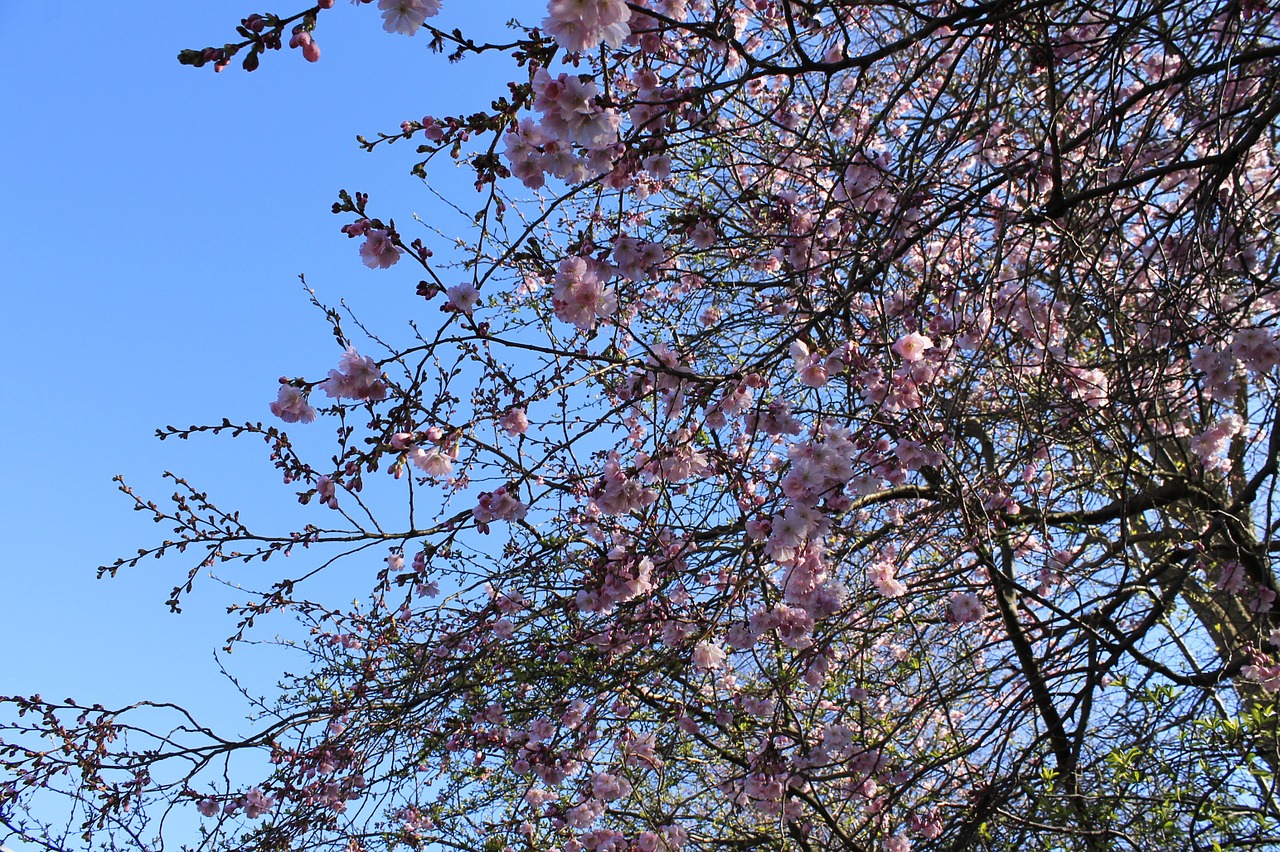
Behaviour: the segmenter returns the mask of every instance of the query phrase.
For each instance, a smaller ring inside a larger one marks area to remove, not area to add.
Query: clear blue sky
[[[33,693],[120,705],[142,697],[184,701],[218,714],[231,706],[234,693],[218,679],[211,654],[231,628],[221,610],[227,596],[208,583],[181,616],[169,615],[163,601],[191,562],[155,562],[112,581],[94,581],[95,566],[157,540],[166,531],[131,511],[111,480],[121,472],[147,497],[164,498],[163,469],[184,473],[217,498],[267,520],[299,512],[269,466],[261,445],[220,440],[157,443],[152,434],[158,425],[266,419],[278,375],[323,375],[339,354],[319,313],[308,305],[296,277],[300,272],[327,302],[346,297],[374,327],[393,333],[429,307],[412,295],[416,277],[406,264],[385,272],[366,270],[329,209],[339,187],[370,192],[377,215],[395,218],[407,234],[414,211],[427,220],[444,214],[408,173],[414,150],[404,144],[371,155],[359,151],[353,136],[393,130],[406,118],[476,109],[506,90],[474,60],[455,67],[427,50],[426,40],[383,33],[376,9],[340,3],[320,21],[321,62],[311,66],[294,50],[268,55],[256,73],[183,68],[175,60],[178,49],[226,42],[239,18],[253,11],[292,13],[303,6],[197,2],[34,3],[0,0],[0,115],[0,282],[3,286],[9,367],[0,372],[5,414],[0,420],[0,444],[6,449],[0,500],[0,643],[0,694]],[[541,19],[544,3],[446,1],[439,24],[503,38],[506,18]],[[432,171],[433,183],[469,194],[443,164]]]

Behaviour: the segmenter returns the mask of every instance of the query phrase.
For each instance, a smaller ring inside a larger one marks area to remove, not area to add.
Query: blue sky
[[[402,119],[476,109],[506,90],[502,78],[473,60],[454,67],[426,49],[426,40],[383,33],[376,9],[341,4],[319,22],[320,63],[308,65],[295,50],[266,56],[258,73],[183,68],[175,60],[178,49],[222,43],[242,16],[254,11],[295,12],[298,7],[229,2],[22,3],[0,0],[0,55],[4,70],[0,142],[4,195],[0,216],[0,279],[5,297],[10,367],[0,372],[6,416],[0,418],[0,441],[7,449],[0,500],[0,579],[6,616],[0,622],[0,694],[33,693],[120,705],[144,697],[188,702],[215,715],[234,707],[236,695],[218,676],[211,652],[230,631],[224,591],[205,583],[182,615],[170,615],[163,602],[190,562],[151,562],[110,582],[93,579],[96,566],[156,541],[164,534],[115,491],[112,476],[123,473],[142,495],[158,499],[170,494],[159,474],[169,468],[254,517],[288,519],[298,512],[259,445],[219,440],[159,443],[152,434],[159,425],[267,419],[278,375],[323,375],[339,354],[320,314],[308,304],[296,276],[302,272],[324,301],[346,298],[372,326],[392,333],[428,308],[412,294],[417,276],[405,265],[384,272],[366,270],[329,209],[340,187],[371,193],[375,214],[408,226],[413,212],[430,221],[445,214],[408,172],[414,149],[403,144],[371,155],[358,150],[353,136],[395,130]],[[508,16],[536,23],[545,7],[537,2],[479,2],[446,4],[438,24],[501,37]],[[470,206],[469,190],[444,164],[431,170],[432,181]]]

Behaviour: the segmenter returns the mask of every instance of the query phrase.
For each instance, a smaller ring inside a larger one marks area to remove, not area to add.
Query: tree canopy
[[[476,195],[449,199],[474,217],[447,257],[363,193],[343,190],[333,208],[364,264],[422,297],[407,329],[372,329],[323,304],[338,346],[327,376],[283,378],[264,422],[163,429],[162,438],[210,432],[265,441],[286,500],[301,499],[313,519],[300,529],[260,529],[178,477],[169,503],[126,494],[173,532],[104,572],[160,555],[179,572],[172,607],[228,562],[263,561],[272,586],[237,609],[233,641],[246,641],[268,614],[291,613],[309,632],[304,669],[286,676],[247,737],[224,737],[181,709],[148,702],[125,709],[12,695],[0,720],[0,825],[41,847],[508,851],[1243,849],[1280,845],[1277,576],[1278,395],[1280,23],[1267,0],[901,2],[864,0],[555,0],[497,44],[449,28],[449,1],[379,0],[384,29],[430,42],[444,80],[481,54],[510,64],[510,83],[464,115],[431,115],[361,139],[367,149],[416,144],[422,162],[451,157],[474,171]],[[183,65],[268,72],[277,49],[317,62],[332,0],[289,16],[250,15],[225,46],[181,52]],[[360,605],[310,595],[312,576],[339,570],[368,578]],[[331,457],[298,450],[291,433],[334,429]],[[199,834],[164,836],[166,814],[199,813]]]

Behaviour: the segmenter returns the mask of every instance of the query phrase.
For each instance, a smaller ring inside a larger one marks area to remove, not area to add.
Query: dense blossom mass
[[[173,607],[211,570],[233,587],[263,590],[237,607],[236,641],[254,641],[269,616],[292,612],[306,630],[275,698],[255,702],[252,732],[228,739],[168,705],[120,710],[12,696],[0,728],[0,826],[47,848],[155,848],[182,810],[201,827],[169,842],[210,849],[455,849],[613,852],[1280,849],[1280,623],[1277,618],[1280,367],[1280,19],[1266,0],[1161,0],[894,4],[877,0],[558,0],[509,10],[527,23],[506,33],[462,34],[436,0],[378,0],[384,27],[467,61],[510,61],[511,83],[462,116],[428,115],[361,143],[370,149],[412,139],[422,157],[463,162],[475,181],[459,230],[398,228],[362,194],[343,191],[333,209],[371,277],[403,285],[409,330],[371,329],[325,308],[342,351],[311,378],[281,378],[268,422],[165,430],[259,435],[307,522],[288,532],[259,528],[179,478],[171,506],[133,499],[174,533],[106,570],[129,569],[153,554],[183,565]],[[289,36],[312,62],[329,1],[290,17],[256,15],[241,22],[241,43],[180,54],[185,64],[254,67]],[[319,572],[361,589],[361,601],[327,600]],[[312,440],[327,423],[337,431],[329,452],[305,453]]]

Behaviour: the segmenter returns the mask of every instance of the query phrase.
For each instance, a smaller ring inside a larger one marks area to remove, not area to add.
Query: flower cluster
[[[619,47],[631,32],[628,23],[632,14],[625,0],[549,0],[547,17],[543,21],[543,27],[566,50],[577,53],[596,47],[603,41],[613,47]]]
[[[483,492],[478,496],[478,505],[471,510],[480,532],[488,532],[490,523],[496,520],[503,520],[511,522],[523,520],[527,512],[527,507],[504,486],[497,489],[493,492]]]
[[[458,456],[458,447],[456,441],[446,441],[444,433],[439,427],[434,426],[427,429],[420,438],[415,432],[403,432],[393,435],[390,442],[392,448],[403,452],[407,460],[416,468],[428,476],[438,480],[447,477],[453,472],[453,465]]]
[[[306,393],[282,379],[278,394],[277,400],[269,404],[270,412],[285,422],[312,423],[316,418],[316,411],[309,403]]]
[[[568,257],[561,261],[554,279],[552,302],[556,317],[585,331],[593,328],[598,320],[612,317],[617,308],[617,301],[613,288],[606,283],[610,273],[610,266],[588,257]]]
[[[337,369],[329,371],[329,377],[317,386],[331,398],[340,399],[344,398],[371,402],[383,400],[386,396],[387,390],[381,371],[372,358],[360,355],[354,348],[349,346],[342,356]]]

